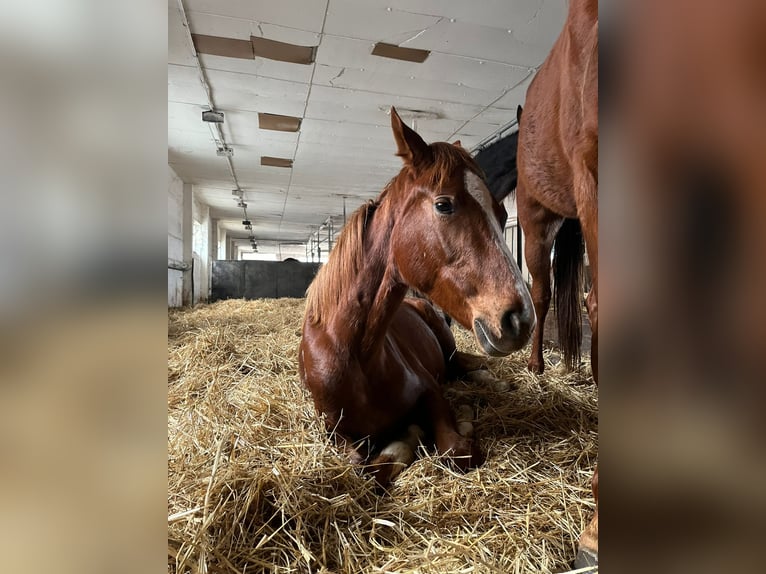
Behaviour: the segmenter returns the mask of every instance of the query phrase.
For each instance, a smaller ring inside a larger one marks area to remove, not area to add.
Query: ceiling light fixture
[[[219,123],[224,123],[224,114],[225,113],[210,109],[208,110],[202,110],[202,122]]]
[[[441,112],[430,110],[415,109],[407,108],[401,108],[397,107],[397,114],[403,119],[423,119],[434,120],[442,118],[443,116]],[[384,112],[389,115],[391,110],[390,106],[379,106],[379,110]]]

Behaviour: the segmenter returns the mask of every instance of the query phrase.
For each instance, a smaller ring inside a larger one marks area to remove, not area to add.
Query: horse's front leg
[[[481,465],[485,460],[476,440],[462,436],[458,430],[458,425],[456,419],[448,402],[442,393],[441,389],[435,382],[425,390],[422,400],[425,415],[432,424],[437,451],[441,454],[449,457],[457,467],[464,471]]]
[[[583,152],[584,157],[575,172],[575,186],[578,202],[578,216],[580,220],[587,251],[589,263],[591,267],[592,286],[586,301],[592,333],[591,346],[591,363],[594,380],[598,385],[598,205],[597,198],[598,192],[597,173],[588,168],[587,154]],[[597,143],[595,153],[597,157]]]
[[[549,211],[525,194],[519,194],[517,201],[520,221],[525,234],[524,250],[526,262],[532,279],[531,294],[537,321],[532,337],[532,346],[527,369],[536,374],[543,373],[545,366],[543,356],[544,327],[551,300],[551,265],[550,256],[555,236],[563,220]]]
[[[591,521],[582,533],[579,540],[578,551],[574,564],[575,568],[581,568],[598,564],[598,467],[596,467],[592,481],[592,489],[596,505],[596,510],[594,516]]]

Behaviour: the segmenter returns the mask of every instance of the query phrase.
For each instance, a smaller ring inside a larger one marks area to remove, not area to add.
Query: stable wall
[[[304,297],[307,289],[320,267],[319,263],[306,263],[295,261],[285,261],[279,262],[244,260],[240,261],[229,260],[225,261],[214,261],[212,265],[212,280],[211,301],[234,298],[254,299],[259,298]]]
[[[194,276],[194,303],[208,300],[209,296],[211,258],[210,253],[210,245],[212,241],[212,224],[209,206],[199,201],[193,196],[193,254],[194,266],[193,270]]]
[[[169,165],[168,168],[168,260],[183,261],[183,182]],[[179,270],[168,268],[168,307],[177,307],[182,306],[183,272]]]

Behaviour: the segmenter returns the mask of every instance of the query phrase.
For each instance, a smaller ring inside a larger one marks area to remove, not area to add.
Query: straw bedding
[[[456,473],[434,453],[421,448],[419,459],[396,479],[388,494],[379,494],[370,478],[349,465],[330,442],[297,373],[297,349],[305,300],[301,299],[231,300],[169,313],[168,434],[168,572],[194,572],[559,572],[568,570],[576,551],[577,537],[593,512],[590,482],[597,451],[597,392],[585,367],[568,374],[550,364],[541,378],[526,372],[527,349],[508,358],[487,360],[492,373],[512,386],[504,390],[491,382],[452,382],[446,389],[452,404],[472,404],[478,413],[474,428],[488,457],[483,467],[465,474]],[[453,326],[460,350],[477,352],[471,334]],[[547,350],[546,361],[556,357]]]

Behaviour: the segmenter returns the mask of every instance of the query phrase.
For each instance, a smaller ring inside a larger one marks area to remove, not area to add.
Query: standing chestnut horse
[[[461,434],[441,386],[448,377],[470,370],[472,357],[456,352],[455,342],[447,323],[426,300],[405,298],[408,286],[426,295],[465,328],[472,329],[483,350],[493,356],[506,355],[524,346],[536,324],[530,295],[503,238],[500,226],[506,215],[484,185],[479,167],[459,143],[425,143],[417,133],[405,125],[392,107],[392,130],[404,167],[376,199],[363,206],[351,216],[328,259],[309,288],[299,355],[299,370],[302,381],[311,390],[316,410],[325,416],[326,427],[338,436],[355,463],[368,462],[380,484],[386,484],[398,470],[413,460],[421,426],[440,452],[448,456],[463,470],[482,464],[481,454],[474,440]]]
[[[554,273],[560,344],[567,364],[572,367],[578,362],[580,353],[583,246],[583,237],[592,273],[593,286],[587,297],[587,305],[592,331],[591,361],[594,379],[598,380],[597,354],[598,244],[598,0],[572,0],[563,30],[528,89],[523,115],[519,114],[517,204],[519,221],[525,234],[525,256],[532,278],[532,297],[538,321],[533,335],[531,356],[527,365],[532,372],[541,373],[544,368],[542,351],[543,329],[551,298],[550,255],[555,240]],[[581,553],[597,554],[597,513],[581,539]],[[506,189],[495,196],[499,201],[512,190]],[[594,479],[594,493],[597,502],[597,470]]]

